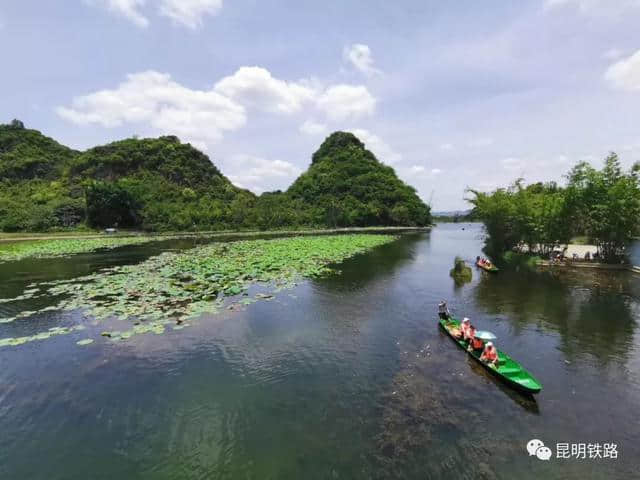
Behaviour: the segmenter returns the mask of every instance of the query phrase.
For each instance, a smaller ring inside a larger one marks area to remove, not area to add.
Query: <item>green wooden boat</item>
[[[489,266],[476,262],[476,266],[488,272],[495,273],[499,272],[499,268],[494,265]]]
[[[481,352],[466,352],[471,356],[491,373],[510,386],[525,393],[532,394],[540,392],[542,388],[541,384],[528,372],[522,368],[522,366],[503,352],[498,349],[498,367],[491,366],[480,360],[480,356]],[[449,327],[455,327],[459,328],[460,322],[454,318],[448,320],[440,319],[439,324],[450,337],[453,340],[462,348],[467,351],[467,342],[455,338],[451,333]]]

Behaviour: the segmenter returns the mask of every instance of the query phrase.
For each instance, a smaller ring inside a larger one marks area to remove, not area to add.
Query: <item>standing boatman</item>
[[[450,314],[445,300],[442,300],[439,304],[438,306],[439,316],[441,319],[447,320],[450,318]]]

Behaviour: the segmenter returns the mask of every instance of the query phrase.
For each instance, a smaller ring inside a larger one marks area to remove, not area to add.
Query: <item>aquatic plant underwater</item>
[[[183,252],[166,252],[138,264],[107,268],[93,274],[73,279],[31,284],[19,297],[0,299],[0,303],[10,303],[40,297],[59,297],[59,302],[37,311],[24,311],[13,317],[0,319],[1,324],[34,316],[44,311],[82,311],[92,325],[97,325],[108,319],[121,320],[124,326],[118,330],[104,330],[101,335],[114,341],[125,340],[135,335],[150,332],[162,335],[169,326],[176,331],[186,327],[203,313],[215,313],[224,307],[232,309],[258,301],[272,299],[275,292],[294,286],[300,279],[317,277],[336,272],[330,265],[394,240],[395,236],[355,234],[309,237],[297,237],[268,240],[250,240],[202,245]],[[0,339],[0,346],[13,346],[85,329],[85,325],[81,324],[68,327],[54,327],[31,336]],[[271,289],[270,293],[248,294],[249,286],[260,284]],[[91,337],[77,341],[78,345],[88,345],[94,341]]]

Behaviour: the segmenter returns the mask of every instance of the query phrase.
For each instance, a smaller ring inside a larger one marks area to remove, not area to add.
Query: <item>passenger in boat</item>
[[[462,321],[460,327],[461,335],[461,339],[465,340],[469,340],[469,331],[472,327],[471,323],[469,318],[465,317]]]
[[[450,314],[448,310],[447,304],[445,300],[442,300],[439,304],[438,306],[439,316],[441,319],[447,320],[450,318]]]
[[[471,352],[474,351],[478,351],[482,350],[484,346],[484,342],[480,339],[475,337],[476,330],[474,326],[470,324],[467,335],[468,345],[467,350]]]
[[[480,358],[480,360],[485,362],[496,367],[498,363],[498,358],[497,351],[492,342],[487,342],[487,343]]]

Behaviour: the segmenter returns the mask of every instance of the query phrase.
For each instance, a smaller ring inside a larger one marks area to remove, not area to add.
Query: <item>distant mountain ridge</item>
[[[391,168],[380,163],[353,134],[342,132],[331,134],[313,155],[310,167],[284,192],[268,192],[259,197],[232,184],[202,152],[172,136],[145,139],[129,138],[80,152],[64,146],[35,130],[26,129],[21,121],[0,127],[0,231],[45,231],[86,226],[98,228],[113,226],[159,231],[166,230],[210,230],[258,228],[393,225],[428,225],[431,221],[429,207],[420,200],[413,188],[403,183]]]

